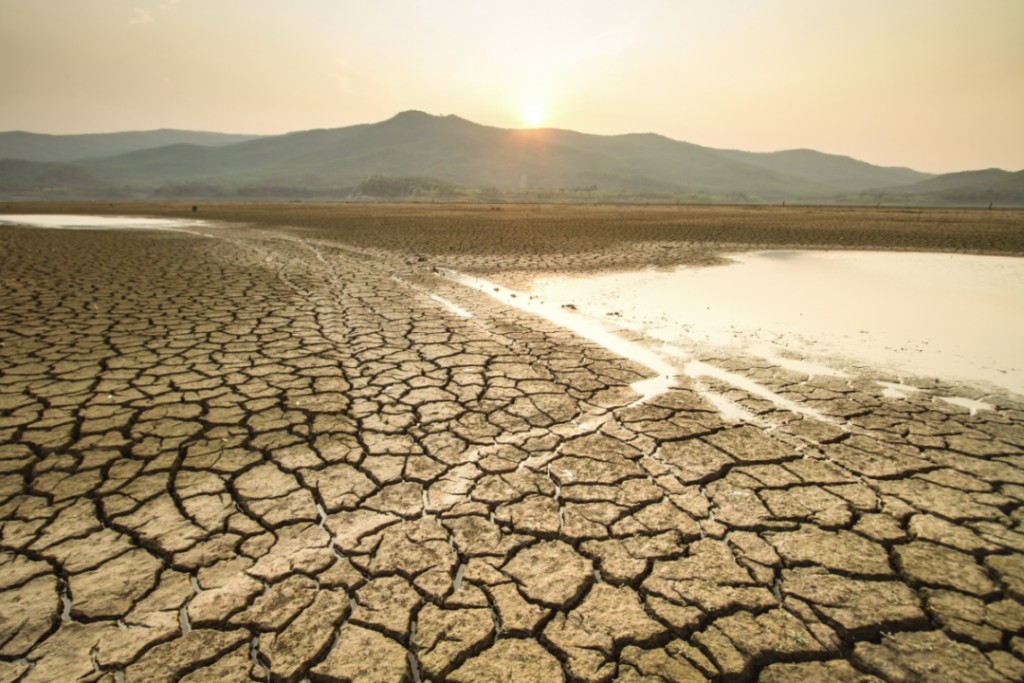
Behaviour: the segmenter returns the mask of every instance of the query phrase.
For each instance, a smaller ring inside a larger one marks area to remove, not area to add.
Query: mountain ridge
[[[483,125],[452,114],[440,116],[409,109],[383,121],[336,128],[312,129],[271,136],[250,136],[173,130],[103,134],[85,142],[101,141],[134,148],[94,157],[73,157],[83,151],[82,136],[43,136],[31,139],[36,143],[45,138],[45,152],[53,161],[26,159],[38,164],[63,164],[59,172],[36,166],[19,179],[10,154],[12,136],[39,134],[0,133],[0,195],[9,196],[257,196],[402,199],[404,194],[380,197],[366,191],[370,178],[403,179],[410,182],[374,183],[374,189],[414,187],[413,194],[440,193],[438,198],[591,201],[630,199],[750,202],[801,201],[818,202],[931,201],[973,201],[979,183],[999,185],[988,193],[1004,201],[1024,203],[1024,189],[1017,195],[1016,184],[997,174],[937,176],[902,167],[881,167],[849,157],[804,149],[765,153],[715,149],[653,133],[596,135],[558,128],[509,129]]]
[[[0,132],[0,159],[16,159],[35,162],[75,162],[84,159],[121,154],[142,149],[181,143],[200,144],[206,146],[218,146],[236,143],[260,137],[249,135],[163,128],[152,130],[60,135],[22,131],[12,131]]]

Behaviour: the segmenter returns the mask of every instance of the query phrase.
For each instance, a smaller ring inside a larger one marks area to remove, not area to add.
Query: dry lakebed
[[[0,210],[0,681],[375,682],[1020,681],[1024,674],[1024,211],[821,207],[699,207],[241,203],[10,203]]]

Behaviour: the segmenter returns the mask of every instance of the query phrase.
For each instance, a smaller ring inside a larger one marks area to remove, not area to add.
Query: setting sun
[[[545,114],[543,106],[535,101],[524,105],[522,112],[522,117],[525,124],[530,127],[535,127],[543,122]]]

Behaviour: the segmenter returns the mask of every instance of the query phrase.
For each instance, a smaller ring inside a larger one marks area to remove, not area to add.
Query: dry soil
[[[7,212],[139,214],[229,221],[193,232],[0,229],[0,681],[703,681],[1011,681],[1024,679],[1024,409],[1019,397],[988,398],[994,410],[973,411],[941,399],[972,392],[935,381],[901,397],[883,396],[874,376],[815,378],[736,356],[702,359],[756,381],[823,417],[783,410],[731,386],[720,390],[758,416],[758,425],[729,421],[686,383],[641,404],[631,386],[646,369],[434,273],[442,266],[522,283],[528,274],[714,261],[719,250],[739,246],[868,247],[1024,255],[1024,214],[1019,212],[775,207],[609,207],[245,204],[110,204],[11,204]]]

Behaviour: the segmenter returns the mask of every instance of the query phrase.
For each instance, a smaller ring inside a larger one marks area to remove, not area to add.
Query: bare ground
[[[758,425],[730,422],[685,384],[640,405],[630,387],[646,371],[592,344],[433,274],[437,264],[491,275],[707,262],[733,246],[871,247],[1024,254],[1024,217],[1018,212],[779,208],[262,205],[105,205],[11,205],[10,212],[146,214],[232,221],[234,227],[201,230],[211,237],[157,231],[0,230],[0,681],[299,681],[789,681],[1008,681],[1024,679],[1024,406],[1017,397],[988,398],[995,410],[974,412],[943,400],[972,390],[933,382],[902,398],[887,398],[870,374],[846,379],[810,377],[736,357],[702,359],[754,380],[823,416],[814,420],[724,385],[718,389],[759,416]],[[439,296],[473,314],[463,318],[431,296]]]

